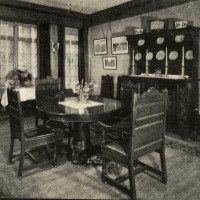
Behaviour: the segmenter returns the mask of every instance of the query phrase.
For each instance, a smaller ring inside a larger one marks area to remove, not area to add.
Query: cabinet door
[[[146,58],[146,62],[148,62],[149,73],[152,74],[156,72],[156,70],[161,70],[161,74],[165,74],[166,53],[167,38],[167,34],[164,33],[166,32],[157,32],[157,31],[151,34],[148,34],[148,44],[146,48],[147,55]]]

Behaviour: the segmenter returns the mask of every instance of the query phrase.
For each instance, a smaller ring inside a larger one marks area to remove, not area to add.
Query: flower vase
[[[88,98],[88,94],[81,91],[80,92],[78,96],[78,102],[83,103],[85,103],[86,102]]]

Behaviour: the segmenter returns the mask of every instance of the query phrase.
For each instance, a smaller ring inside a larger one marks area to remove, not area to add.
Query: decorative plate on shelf
[[[175,38],[175,40],[177,43],[182,42],[184,42],[182,41],[186,38],[185,37],[184,35],[176,35]]]
[[[159,37],[158,39],[157,37],[156,43],[158,44],[162,44],[164,41],[164,37]]]
[[[157,52],[156,57],[157,60],[163,60],[165,57],[165,51],[161,50]]]
[[[153,20],[155,21],[150,21],[150,30],[160,30],[164,29],[164,21],[162,20]]]
[[[140,53],[136,53],[135,58],[136,62],[137,61],[141,60],[142,56],[142,54]]]
[[[193,53],[193,51],[192,50],[188,50],[185,55],[185,58],[188,60],[192,60],[194,58]]]
[[[176,51],[172,51],[171,53],[170,51],[169,58],[171,60],[176,60],[178,57],[178,52]]]
[[[141,34],[145,31],[143,30],[145,29],[138,28],[134,29],[134,34],[137,35]]]
[[[145,40],[143,39],[139,39],[138,42],[138,46],[143,46],[145,44]]]
[[[176,21],[175,23],[175,27],[176,29],[185,28],[187,27],[187,21]]]
[[[152,60],[153,58],[153,53],[152,52],[148,52],[146,56],[146,60]]]

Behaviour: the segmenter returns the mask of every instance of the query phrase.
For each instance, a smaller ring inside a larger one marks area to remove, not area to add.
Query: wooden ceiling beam
[[[190,2],[197,1],[199,0],[136,0],[138,1],[134,0],[133,1],[122,4],[105,10],[94,13],[89,16],[88,25],[88,27],[90,27],[119,20],[139,15],[146,13],[163,9],[179,5]]]
[[[63,17],[68,17],[76,19],[86,20],[88,19],[88,15],[73,11],[59,8],[54,8],[46,6],[40,5],[35,4],[27,2],[16,1],[0,0],[0,6],[16,9],[24,11],[31,11],[40,13],[45,14],[55,15]]]

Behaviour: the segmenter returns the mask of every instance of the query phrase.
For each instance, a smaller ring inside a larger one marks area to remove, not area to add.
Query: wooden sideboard
[[[129,47],[129,55],[130,59],[129,76],[118,76],[118,86],[117,97],[120,98],[122,90],[126,87],[137,92],[142,93],[150,87],[154,87],[159,90],[168,89],[167,129],[167,130],[178,134],[183,138],[192,137],[195,132],[195,122],[196,116],[195,111],[198,107],[200,111],[200,73],[199,66],[200,60],[199,37],[199,29],[195,27],[189,27],[181,29],[163,30],[158,30],[138,35],[131,35],[127,36],[127,39]]]
[[[154,87],[159,90],[168,89],[168,103],[166,125],[167,131],[176,133],[182,137],[185,138],[191,137],[195,130],[194,125],[195,127],[195,118],[194,111],[196,107],[198,100],[196,93],[197,86],[197,82],[190,80],[182,78],[166,78],[164,77],[162,78],[146,76],[136,75],[130,76],[118,76],[117,98],[120,99],[123,90],[128,88],[133,91],[137,92],[141,94],[145,91],[147,91],[149,87]]]

